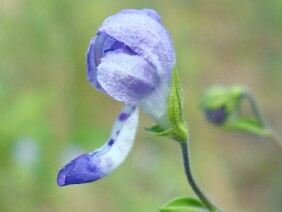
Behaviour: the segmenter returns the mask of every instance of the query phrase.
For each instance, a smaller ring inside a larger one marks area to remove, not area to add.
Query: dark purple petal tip
[[[70,162],[60,170],[58,174],[57,181],[58,186],[64,186],[72,184],[78,184],[92,182],[97,180],[103,177],[104,176],[99,168],[91,163],[91,158],[90,154],[86,153],[86,154],[81,155],[75,159]]]

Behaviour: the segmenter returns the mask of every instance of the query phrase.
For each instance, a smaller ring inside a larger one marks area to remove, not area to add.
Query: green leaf
[[[225,128],[230,129],[239,130],[256,134],[262,136],[268,137],[272,135],[272,134],[271,130],[268,129],[261,125],[257,120],[249,118],[239,118],[231,122],[227,122],[224,126]]]
[[[166,130],[164,130],[158,125],[154,125],[154,126],[147,128],[144,129],[151,133],[155,135],[162,136],[170,136],[173,130],[173,128],[170,128]]]
[[[175,198],[166,203],[161,209],[160,207],[160,212],[207,212],[209,211],[205,206],[203,203],[198,200],[192,198],[184,197],[178,197],[176,198]]]

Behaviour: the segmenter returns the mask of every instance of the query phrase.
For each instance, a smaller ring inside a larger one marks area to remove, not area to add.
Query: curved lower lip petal
[[[100,179],[106,176],[113,171],[122,163],[129,153],[133,145],[137,128],[138,120],[138,111],[136,107],[130,105],[126,105],[120,113],[115,122],[109,139],[103,146],[90,153],[86,153],[79,156],[71,161],[67,164],[60,170],[58,174],[57,181],[58,186],[64,186],[72,184],[76,184],[87,183],[95,181]]]

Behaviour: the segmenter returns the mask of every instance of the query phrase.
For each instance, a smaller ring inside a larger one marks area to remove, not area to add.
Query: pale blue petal
[[[137,104],[154,90],[159,85],[160,81],[158,74],[154,71],[154,67],[144,59],[137,55],[130,55],[122,50],[110,52],[105,55],[102,59],[101,63],[98,67],[97,78],[99,83],[103,88],[106,92],[109,95],[115,99],[123,102],[126,104]]]
[[[94,52],[94,48],[96,41],[97,36],[95,36],[90,42],[87,52],[87,77],[91,85],[100,91],[104,93],[105,93],[104,89],[102,88],[97,79],[97,65],[95,61]],[[107,35],[106,40],[103,44],[101,53],[103,54],[109,51],[114,48],[117,48],[125,44],[123,44],[117,41],[109,36],[108,37]]]
[[[118,167],[124,160],[127,156],[131,149],[133,145],[137,128],[138,120],[138,109],[134,106],[126,105],[120,113],[113,127],[109,140],[100,148],[90,153],[86,153],[74,159],[61,169],[58,175],[57,182],[59,186],[64,186],[72,184],[78,184],[92,182],[100,179],[106,176]]]
[[[146,9],[141,10],[127,9],[107,18],[100,27],[97,35],[101,42],[97,42],[95,50],[96,54],[94,56],[94,51],[89,51],[89,57],[94,58],[98,66],[95,71],[91,71],[89,79],[92,85],[117,100],[130,104],[136,104],[140,103],[143,110],[148,115],[164,128],[169,128],[169,124],[167,112],[167,106],[170,93],[171,85],[172,70],[175,65],[175,54],[171,37],[168,32],[162,24],[160,16],[154,10]],[[121,52],[124,54],[116,54]]]
[[[126,10],[118,13],[107,18],[99,29],[99,32],[102,32],[127,45],[131,49],[139,55],[151,63],[156,69],[156,70],[164,82],[170,85],[172,73],[172,69],[175,64],[175,55],[173,46],[171,38],[168,32],[161,23],[152,18],[153,16],[157,17],[156,12],[148,12],[148,10],[143,11],[137,10]]]
[[[168,119],[168,104],[170,91],[170,87],[165,84],[161,84],[161,85],[143,99],[140,101],[140,105],[144,112],[150,117],[163,129],[167,129],[171,127],[171,123]]]

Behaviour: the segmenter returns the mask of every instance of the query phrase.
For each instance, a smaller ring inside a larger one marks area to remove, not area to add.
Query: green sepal
[[[187,125],[183,117],[182,107],[183,103],[182,92],[180,85],[180,82],[178,77],[177,70],[178,69],[174,68],[173,73],[172,83],[171,87],[171,91],[169,99],[168,108],[168,117],[170,122],[172,126],[172,130],[170,136],[172,138],[177,141],[186,142],[188,137],[188,132]]]
[[[233,121],[225,123],[223,126],[228,129],[239,130],[256,134],[260,136],[269,137],[273,136],[272,135],[272,131],[266,128],[259,123],[260,122],[256,120],[251,118],[239,118]]]
[[[166,130],[164,130],[158,125],[154,125],[154,126],[147,128],[144,129],[151,133],[155,135],[162,136],[170,136],[173,130],[173,128],[170,128]]]
[[[168,103],[168,119],[170,123],[171,127],[167,129],[162,129],[159,125],[155,125],[149,128],[144,128],[148,131],[153,134],[160,136],[166,136],[180,142],[186,142],[188,138],[188,132],[187,125],[183,117],[182,107],[183,101],[182,97],[182,93],[178,76],[176,68],[174,68],[173,73],[172,79],[171,90]]]
[[[209,211],[205,206],[203,203],[198,200],[192,198],[186,197],[178,197],[176,198],[175,198],[166,203],[163,207],[160,208],[160,212],[207,212]]]

